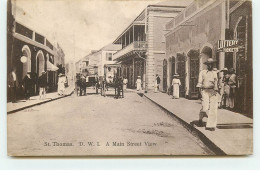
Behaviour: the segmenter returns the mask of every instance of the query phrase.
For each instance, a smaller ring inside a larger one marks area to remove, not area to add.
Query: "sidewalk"
[[[195,125],[198,121],[199,110],[201,109],[201,100],[189,100],[184,98],[176,99],[172,99],[172,97],[164,93],[145,93],[144,96],[159,106],[163,109],[169,112],[176,118],[180,120],[183,124],[185,126],[192,131],[196,131],[203,142],[207,144],[211,143],[224,152],[221,154],[234,155],[245,155],[252,154],[253,150],[253,120],[241,114],[230,111],[223,109],[218,109],[218,123],[217,127],[215,131],[211,131],[205,130],[205,127],[199,127]],[[202,120],[206,122],[206,117]]]
[[[13,113],[24,109],[28,108],[45,103],[49,102],[62,98],[66,97],[72,94],[74,90],[74,85],[70,85],[72,86],[67,87],[63,96],[59,96],[57,92],[52,93],[48,93],[46,94],[46,98],[43,100],[39,100],[39,96],[34,96],[32,97],[28,100],[20,100],[16,103],[12,103],[12,102],[7,103],[7,114]]]

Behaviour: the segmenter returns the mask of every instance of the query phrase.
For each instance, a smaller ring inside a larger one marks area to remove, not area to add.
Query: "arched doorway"
[[[189,77],[189,98],[192,99],[197,99],[199,98],[199,94],[198,89],[196,86],[198,82],[199,70],[199,64],[200,66],[199,57],[199,50],[195,50],[193,49],[189,51],[187,55],[188,56],[190,60]]]
[[[185,82],[186,74],[185,69],[186,65],[185,64],[186,58],[184,54],[183,52],[183,54],[177,53],[177,73],[179,74],[179,78],[181,82],[180,91],[180,97],[185,97],[186,87]]]
[[[45,70],[45,62],[44,55],[42,51],[39,51],[36,56],[36,70],[37,76],[38,78],[41,74],[41,72]]]
[[[25,60],[27,61],[23,63],[23,71],[22,78],[24,78],[27,73],[27,72],[31,72],[31,53],[30,48],[26,45],[24,45],[22,49],[22,56],[24,56],[28,59]]]
[[[164,59],[163,62],[163,91],[166,92],[167,92],[167,59]]]

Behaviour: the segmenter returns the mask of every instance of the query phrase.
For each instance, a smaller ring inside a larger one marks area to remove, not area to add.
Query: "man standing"
[[[47,77],[45,71],[42,71],[42,75],[39,77],[38,81],[39,89],[39,93],[40,99],[45,99],[46,95],[47,80]]]
[[[217,123],[217,118],[218,100],[217,96],[218,88],[218,80],[216,72],[213,71],[213,66],[215,62],[212,58],[208,58],[208,59],[204,64],[208,65],[207,66],[207,70],[203,70],[199,73],[199,77],[197,87],[199,88],[202,98],[202,109],[200,110],[199,119],[199,123],[202,127],[202,121],[203,117],[208,117],[208,118],[206,126],[206,130],[214,131],[216,127]]]
[[[25,97],[26,100],[29,100],[32,94],[32,91],[33,83],[30,73],[32,73],[28,71],[26,75],[23,80],[23,84]]]
[[[8,77],[8,88],[10,88],[11,98],[11,100],[14,104],[16,101],[16,89],[18,82],[17,84],[16,75],[16,69],[14,68],[12,68],[12,70]]]

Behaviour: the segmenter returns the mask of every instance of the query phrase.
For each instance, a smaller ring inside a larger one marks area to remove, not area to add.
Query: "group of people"
[[[235,72],[236,71],[232,68],[229,69],[225,68],[223,70],[219,71],[216,69],[214,70],[217,72],[219,81],[219,88],[218,103],[218,107],[221,108],[225,108],[230,110],[234,110],[235,104],[235,100],[237,85],[237,78]],[[223,76],[219,76],[220,71],[221,72],[223,72]]]
[[[16,70],[14,67],[8,76],[8,88],[10,92],[10,98],[13,103],[17,102],[17,93],[19,89],[17,88],[21,88],[23,92],[23,97],[27,100],[29,100],[31,96],[35,93],[34,89],[35,89],[36,84],[38,84],[39,90],[39,99],[45,99],[46,97],[47,83],[47,75],[46,71],[42,71],[40,76],[37,78],[32,72],[28,71],[21,82],[20,83],[17,81],[17,77]],[[59,95],[63,95],[65,88],[66,78],[64,74],[59,74],[58,83],[58,93]]]

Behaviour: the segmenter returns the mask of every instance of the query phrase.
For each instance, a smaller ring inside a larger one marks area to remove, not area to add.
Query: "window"
[[[112,61],[112,53],[106,53],[106,61]]]

